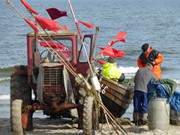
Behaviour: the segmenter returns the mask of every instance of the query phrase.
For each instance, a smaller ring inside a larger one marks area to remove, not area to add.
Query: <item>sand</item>
[[[34,130],[32,131],[26,132],[27,135],[83,135],[83,134],[82,130],[77,129],[77,124],[70,123],[66,121],[58,120],[57,119],[55,120],[35,118],[34,121]],[[147,126],[143,126],[139,127],[132,125],[134,126],[127,125],[123,125],[124,128],[128,131],[128,135],[180,135],[180,126],[170,126],[169,130],[165,131],[157,130],[149,131]],[[0,135],[12,135],[12,133],[10,130],[10,128],[9,119],[0,119]],[[102,132],[104,133],[98,133],[98,135],[100,134],[104,135],[108,135],[110,134],[107,123],[103,125],[103,127],[104,130]]]

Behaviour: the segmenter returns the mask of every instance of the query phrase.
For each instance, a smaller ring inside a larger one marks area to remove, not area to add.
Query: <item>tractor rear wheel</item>
[[[32,123],[32,118],[33,112],[32,111],[24,112],[23,111],[26,106],[31,104],[32,100],[31,95],[31,89],[28,84],[27,78],[27,74],[24,74],[25,72],[23,71],[27,71],[27,70],[26,66],[19,66],[15,68],[19,70],[13,74],[12,73],[10,85],[11,89],[10,110],[10,114],[11,128],[14,132],[14,134],[16,134],[15,132],[22,132],[24,128],[24,130],[32,130],[33,122]],[[19,74],[19,71],[22,71],[23,74],[21,74]],[[21,125],[20,123],[21,121]]]
[[[96,131],[99,127],[99,117],[98,117],[99,115],[98,108],[95,107],[94,101],[94,97],[90,96],[86,96],[85,98],[83,110],[83,131],[84,135],[96,135],[94,134],[98,131]]]

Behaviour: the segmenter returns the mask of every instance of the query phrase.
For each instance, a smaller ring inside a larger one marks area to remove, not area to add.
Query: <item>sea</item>
[[[137,70],[136,61],[141,51],[141,45],[148,42],[153,48],[158,50],[163,54],[165,58],[162,64],[162,78],[168,78],[177,82],[177,91],[180,91],[180,5],[180,0],[71,0],[75,12],[76,18],[96,25],[100,27],[100,31],[97,40],[97,45],[103,47],[107,45],[117,33],[123,31],[127,32],[127,36],[126,43],[118,43],[112,47],[122,50],[127,54],[122,58],[117,59],[119,66],[128,77],[133,77]],[[0,118],[9,118],[10,85],[10,76],[13,70],[13,65],[26,65],[27,61],[26,34],[32,31],[18,15],[12,7],[7,1],[10,1],[13,6],[17,8],[19,12],[28,18],[32,18],[31,17],[22,5],[19,0],[1,0],[0,5]],[[76,31],[74,23],[70,11],[67,0],[28,0],[28,1],[34,9],[38,10],[41,16],[48,17],[45,9],[54,7],[68,12],[68,17],[63,17],[56,20],[61,23],[68,25],[72,31]],[[94,33],[94,30],[89,30],[82,26],[81,31],[83,33]],[[130,116],[132,115],[133,108],[131,104],[125,115]]]

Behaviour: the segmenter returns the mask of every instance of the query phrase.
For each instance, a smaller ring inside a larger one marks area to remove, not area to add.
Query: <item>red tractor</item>
[[[85,35],[83,39],[86,44],[85,45],[87,52],[89,58],[87,59],[86,54],[82,46],[78,45],[78,37],[77,33],[73,32],[63,32],[54,34],[52,33],[40,33],[37,35],[33,33],[27,34],[27,65],[23,65],[15,66],[15,71],[11,77],[11,124],[12,130],[18,133],[18,134],[22,134],[24,128],[26,130],[31,130],[33,125],[32,119],[33,113],[37,110],[43,110],[43,114],[47,115],[51,117],[57,118],[64,115],[69,115],[70,111],[68,111],[69,109],[73,110],[73,108],[80,108],[79,101],[79,88],[76,84],[75,77],[67,70],[62,62],[58,59],[57,55],[52,52],[49,48],[59,51],[64,54],[65,58],[69,63],[77,74],[81,74],[85,77],[89,68],[87,60],[92,60],[94,47],[93,44],[93,34]],[[77,111],[82,109],[74,109],[74,114],[72,114],[77,116]],[[36,39],[45,39],[46,41],[40,41]],[[51,42],[56,43],[54,48],[51,43]],[[78,114],[82,116],[81,112],[78,111]],[[48,40],[50,36],[53,41]],[[47,41],[49,44],[47,47]]]

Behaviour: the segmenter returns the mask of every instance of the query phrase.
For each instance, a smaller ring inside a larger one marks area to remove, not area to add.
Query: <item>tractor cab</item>
[[[89,67],[87,62],[87,58],[86,54],[87,54],[89,59],[92,60],[92,55],[93,47],[92,43],[93,39],[93,34],[84,35],[83,42],[84,40],[84,47],[78,43],[78,36],[76,32],[59,33],[53,34],[55,33],[48,33],[48,35],[46,33],[42,32],[43,33],[38,34],[38,36],[33,33],[31,33],[27,34],[27,40],[28,64],[28,79],[29,83],[33,83],[33,77],[38,75],[36,70],[39,66],[39,64],[46,63],[53,64],[51,63],[56,63],[61,64],[57,56],[57,54],[55,54],[49,51],[50,46],[51,47],[56,51],[63,54],[67,61],[68,61],[73,65],[77,72],[86,75],[86,72]],[[35,40],[38,39],[38,41]],[[84,48],[85,46],[86,50]]]

